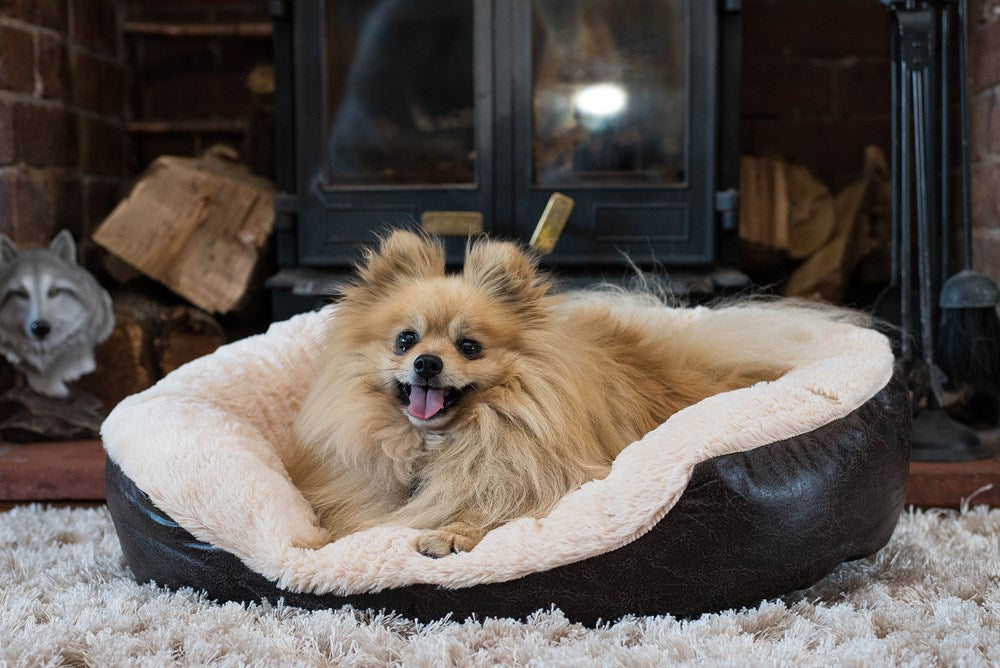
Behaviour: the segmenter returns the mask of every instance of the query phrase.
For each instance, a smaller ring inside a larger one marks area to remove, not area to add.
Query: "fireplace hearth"
[[[278,136],[276,249],[281,272],[271,280],[277,317],[310,307],[325,275],[342,272],[358,258],[358,248],[389,227],[420,227],[445,235],[450,262],[459,263],[468,231],[527,242],[550,195],[558,190],[577,202],[556,248],[544,263],[568,272],[596,272],[623,264],[625,256],[640,266],[711,267],[731,249],[735,228],[738,111],[739,3],[695,0],[438,0],[278,0],[270,3],[274,26]]]

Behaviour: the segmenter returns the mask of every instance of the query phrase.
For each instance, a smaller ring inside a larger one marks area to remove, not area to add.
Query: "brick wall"
[[[857,177],[862,146],[872,142],[888,150],[890,133],[888,12],[875,0],[744,0],[744,48],[741,138],[743,151],[751,153],[779,153],[797,159],[836,187]],[[1000,0],[970,0],[970,62],[973,254],[974,267],[1000,281]]]
[[[124,68],[120,40],[121,3],[117,0],[0,0],[0,230],[23,245],[45,244],[59,229],[68,228],[78,237],[86,237],[117,202],[126,173]]]
[[[254,67],[272,62],[270,34],[242,35],[169,35],[129,28],[139,24],[183,27],[267,26],[270,22],[267,3],[262,0],[127,0],[125,41],[132,74],[129,95],[132,151],[130,165],[133,172],[138,173],[160,154],[195,155],[214,143],[226,143],[240,150],[255,172],[267,175],[273,173],[272,136],[274,120],[260,109],[260,100],[254,98],[247,86],[247,76]]]
[[[860,173],[864,146],[875,143],[888,152],[890,135],[889,20],[887,11],[875,0],[743,0],[743,56],[741,150],[750,154],[782,154],[807,166],[828,183],[839,186],[855,180]]]
[[[27,244],[45,241],[59,228],[68,227],[78,235],[89,233],[116,202],[125,178],[139,173],[155,156],[164,153],[190,155],[219,140],[244,148],[256,109],[244,81],[252,66],[270,61],[270,40],[219,37],[183,38],[124,33],[125,21],[155,21],[180,23],[267,22],[267,3],[257,0],[0,0],[0,230]],[[744,0],[741,150],[750,153],[779,153],[795,158],[836,188],[854,179],[859,172],[862,148],[871,142],[889,149],[888,13],[876,0]],[[1000,0],[972,0],[972,121],[976,266],[1000,277]],[[133,121],[211,120],[227,130],[126,132],[126,115]],[[247,156],[262,173],[270,170],[270,154]]]
[[[970,37],[971,43],[970,66],[970,106],[971,134],[970,145],[972,157],[973,264],[975,268],[988,274],[995,280],[1000,280],[1000,0],[972,0],[970,8]]]

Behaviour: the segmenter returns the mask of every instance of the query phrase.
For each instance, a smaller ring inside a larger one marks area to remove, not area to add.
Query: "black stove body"
[[[739,3],[696,0],[276,0],[270,2],[274,28],[277,128],[276,250],[280,272],[270,280],[277,319],[313,306],[329,275],[344,271],[357,259],[359,248],[390,227],[422,228],[445,237],[450,262],[459,263],[470,231],[527,242],[552,192],[567,194],[576,202],[555,250],[543,263],[562,272],[592,274],[632,261],[640,266],[713,267],[735,250],[738,171]]]

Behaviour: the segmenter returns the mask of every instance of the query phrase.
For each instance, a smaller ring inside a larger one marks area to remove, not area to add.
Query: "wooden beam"
[[[130,133],[139,134],[245,134],[249,128],[249,122],[245,120],[233,119],[201,119],[199,120],[153,120],[131,121],[127,123],[127,129]]]
[[[238,22],[201,24],[203,23],[177,23],[126,21],[124,25],[125,34],[177,37],[229,37],[262,39],[271,37],[272,30],[270,22]]]

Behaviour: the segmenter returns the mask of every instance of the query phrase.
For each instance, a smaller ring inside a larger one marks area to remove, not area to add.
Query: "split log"
[[[235,160],[235,152],[227,147],[214,147],[203,157],[194,159],[166,156],[158,158],[131,191],[93,234],[94,241],[125,262],[206,311],[224,313],[233,309],[248,290],[254,268],[258,263],[273,227],[273,184],[253,175]]]
[[[140,293],[125,291],[114,296],[116,325],[111,337],[94,351],[98,368],[95,372],[80,379],[78,386],[98,397],[109,410],[124,398],[148,388],[161,378],[185,363],[212,352],[226,341],[221,325],[207,313],[186,305],[169,306]]]
[[[817,297],[836,303],[842,303],[850,277],[863,258],[884,248],[885,239],[873,225],[878,213],[888,210],[890,196],[889,169],[886,158],[878,147],[869,146],[865,148],[863,177],[837,194],[834,204],[835,218],[834,234],[828,242],[818,249],[792,273],[784,289],[784,296]]]
[[[26,442],[56,440],[72,440],[91,439],[97,437],[106,413],[98,399],[86,392],[75,390],[66,398],[56,398],[37,393],[23,384],[12,388],[0,395],[0,412],[5,416],[0,423],[0,435],[5,440],[13,442]]]
[[[758,158],[743,156],[740,162],[740,240],[755,246],[777,252],[795,261],[808,257],[830,239],[834,231],[834,205],[830,190],[804,167],[789,164],[779,158]]]
[[[186,363],[215,351],[226,340],[222,328],[216,320],[204,312],[184,306],[179,306],[166,310],[161,316],[161,330],[155,345],[158,369],[161,375],[165,375]]]
[[[739,229],[741,241],[769,250],[786,251],[788,247],[788,195],[785,163],[779,158],[759,158],[744,156],[740,160],[740,196]]]
[[[96,371],[77,380],[76,385],[99,398],[104,405],[109,410],[126,397],[151,387],[159,377],[155,357],[152,351],[152,342],[155,338],[161,307],[153,300],[134,293],[122,293],[114,296],[115,327],[110,337],[95,349]]]

